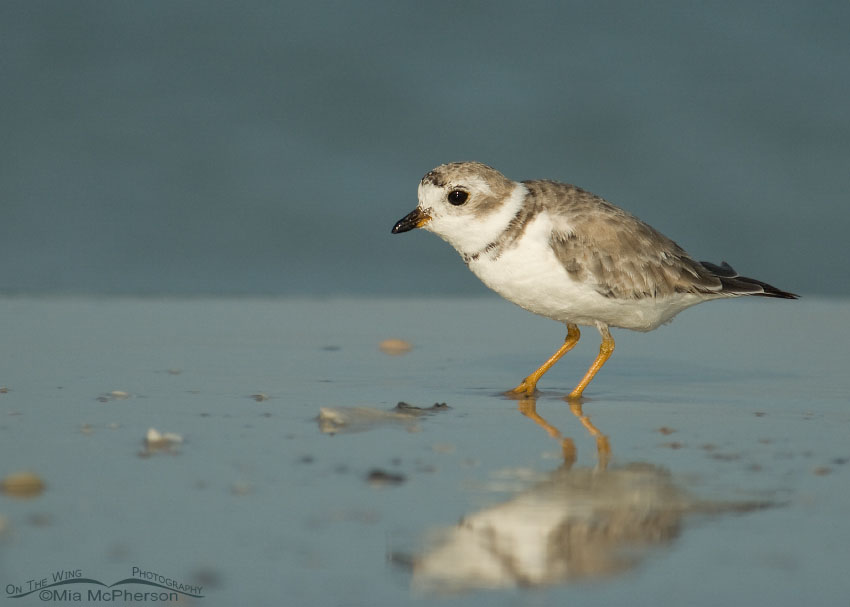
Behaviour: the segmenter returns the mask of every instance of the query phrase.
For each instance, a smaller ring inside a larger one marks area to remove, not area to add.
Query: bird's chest
[[[561,320],[565,312],[573,303],[582,299],[584,289],[571,279],[549,245],[548,239],[526,237],[514,245],[490,254],[483,254],[467,263],[471,271],[489,287],[506,299],[532,312]]]

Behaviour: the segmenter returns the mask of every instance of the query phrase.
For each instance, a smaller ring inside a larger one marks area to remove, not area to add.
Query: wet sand
[[[133,577],[133,567],[203,589],[195,604],[398,605],[414,597],[421,604],[502,605],[562,603],[588,605],[842,604],[850,592],[846,574],[850,460],[849,358],[850,301],[806,298],[797,302],[733,301],[701,305],[649,335],[616,330],[617,351],[576,407],[562,400],[593,358],[599,343],[594,330],[541,380],[537,399],[513,400],[502,396],[560,345],[564,328],[495,299],[111,299],[6,297],[0,300],[0,479],[18,479],[0,494],[0,580],[4,597],[58,571],[72,570],[107,584]]]

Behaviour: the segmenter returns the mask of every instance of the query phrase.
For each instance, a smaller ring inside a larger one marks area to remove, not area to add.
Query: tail
[[[732,296],[743,295],[750,295],[789,299],[799,299],[798,295],[781,290],[768,284],[755,279],[741,276],[725,261],[719,266],[709,262],[703,261],[699,263],[713,275],[720,279],[722,287],[720,293]]]

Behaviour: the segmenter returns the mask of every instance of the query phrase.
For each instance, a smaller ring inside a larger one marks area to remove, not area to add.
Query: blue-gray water
[[[536,403],[510,401],[499,392],[513,386],[561,342],[563,328],[493,297],[460,299],[173,299],[5,298],[0,299],[0,478],[28,469],[45,481],[44,494],[25,500],[0,493],[0,589],[6,605],[38,605],[40,593],[12,599],[16,589],[69,569],[107,584],[134,577],[133,567],[203,589],[198,605],[376,606],[405,604],[474,606],[495,605],[842,605],[850,593],[846,574],[850,461],[847,354],[850,337],[850,306],[846,300],[738,300],[701,305],[651,334],[616,331],[617,352],[588,389],[581,413],[562,401],[599,347],[593,331],[542,379]],[[450,409],[402,423],[393,418],[328,435],[315,420],[322,409],[348,414],[357,406],[387,416],[399,400],[421,408],[444,401]],[[176,453],[145,453],[143,439],[150,427],[184,437]],[[384,354],[377,344],[390,337],[408,340],[414,348],[402,357]],[[603,435],[611,453],[603,457],[592,431]],[[86,592],[99,586],[83,583],[58,587]],[[367,479],[382,471],[389,483],[378,487]]]
[[[727,260],[741,271],[799,293],[848,293],[850,150],[850,3],[834,2],[591,3],[207,2],[23,1],[0,4],[0,288],[3,292],[380,294],[484,292],[448,247],[425,234],[391,238],[389,227],[415,204],[416,183],[427,170],[444,161],[473,159],[488,162],[515,179],[552,178],[579,184],[636,213],[704,260]]]

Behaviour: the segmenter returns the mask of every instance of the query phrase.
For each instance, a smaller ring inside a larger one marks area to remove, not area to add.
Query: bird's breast
[[[680,311],[700,300],[689,301],[686,297],[661,300],[656,298],[620,299],[603,295],[596,284],[575,279],[566,270],[551,247],[544,216],[537,226],[530,226],[524,235],[509,247],[482,254],[467,260],[468,267],[483,283],[506,299],[533,313],[562,322],[569,322],[581,325],[594,325],[598,323],[641,331],[649,331],[670,320]]]

